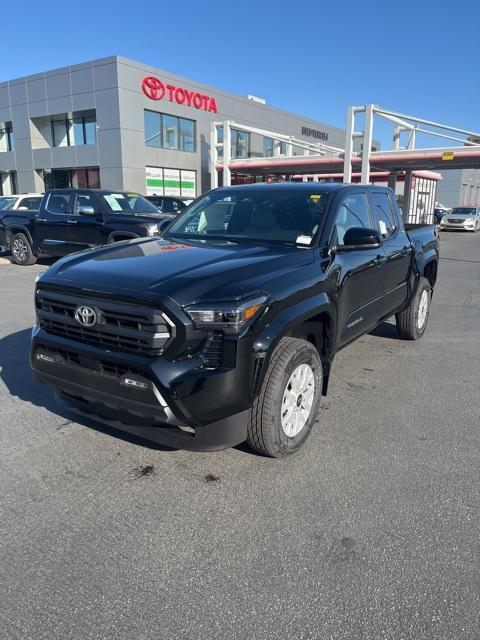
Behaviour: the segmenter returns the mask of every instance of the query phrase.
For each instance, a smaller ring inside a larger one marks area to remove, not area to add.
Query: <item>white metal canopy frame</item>
[[[345,182],[349,183],[352,179],[352,162],[355,157],[361,156],[361,183],[368,184],[370,177],[370,168],[375,159],[389,154],[393,164],[396,156],[405,161],[405,150],[409,151],[407,160],[411,163],[422,163],[429,151],[439,151],[438,147],[416,149],[416,134],[419,133],[442,139],[462,143],[460,147],[442,146],[440,150],[449,156],[445,158],[445,168],[454,168],[447,165],[447,161],[455,157],[447,154],[458,152],[466,156],[465,147],[480,147],[480,134],[441,123],[384,109],[375,104],[349,107],[347,111],[346,134],[343,174]],[[385,151],[372,151],[372,144],[375,114],[380,117],[394,124],[392,149]],[[355,132],[355,116],[360,113],[364,113],[364,129],[360,132]],[[353,144],[356,137],[363,140],[363,149],[361,154],[356,154],[353,150]],[[404,131],[408,134],[406,145],[401,147],[401,135]],[[480,152],[475,162],[480,169]]]
[[[274,141],[274,158],[281,159],[280,145],[283,141],[286,145],[286,152],[283,157],[294,157],[293,148],[299,148],[305,150],[309,157],[342,156],[345,150],[320,142],[314,143],[299,139],[295,137],[229,120],[212,122],[211,129],[210,160],[211,176],[211,187],[215,189],[218,185],[218,174],[219,162],[223,171],[223,186],[231,186],[231,162],[236,160],[232,156],[231,133],[232,129],[243,131],[270,138]],[[220,129],[223,133],[223,141],[220,141],[219,133]],[[219,158],[219,149],[223,150],[223,158]],[[242,158],[242,160],[257,160],[260,158]]]
[[[341,174],[345,183],[352,182],[352,169],[361,169],[361,183],[368,184],[375,171],[387,171],[390,175],[389,184],[394,187],[397,173],[405,171],[409,182],[413,171],[466,168],[480,169],[480,133],[385,109],[373,104],[348,107],[344,149],[331,146],[321,142],[312,143],[284,134],[228,120],[213,122],[211,128],[210,163],[212,188],[218,187],[218,171],[223,171],[223,185],[230,185],[232,171],[243,172],[253,175],[290,175],[294,174],[313,175],[315,180],[320,175]],[[231,129],[262,135],[274,140],[274,155],[270,157],[232,157]],[[372,145],[375,115],[393,124],[392,149],[372,151]],[[453,146],[445,144],[427,148],[416,147],[418,133],[461,145]],[[359,114],[364,119],[363,130],[356,131],[356,118]],[[356,140],[363,142],[362,151],[354,151],[354,144]],[[286,153],[280,153],[280,144],[284,142]],[[294,155],[294,149],[304,151],[304,155]],[[405,144],[401,146],[402,138],[407,137]],[[223,129],[223,141],[218,135]],[[219,149],[223,149],[223,158],[219,154]]]

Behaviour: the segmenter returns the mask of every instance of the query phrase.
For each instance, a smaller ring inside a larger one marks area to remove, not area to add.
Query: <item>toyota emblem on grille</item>
[[[77,322],[83,326],[89,327],[96,324],[98,318],[97,313],[94,309],[88,306],[80,306],[75,309],[75,313],[74,315]]]

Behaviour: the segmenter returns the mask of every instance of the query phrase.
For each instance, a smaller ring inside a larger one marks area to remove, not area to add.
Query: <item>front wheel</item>
[[[36,258],[33,253],[31,246],[26,236],[21,233],[17,233],[11,238],[10,247],[10,251],[14,262],[19,265],[24,266],[32,265],[36,262]]]
[[[415,340],[421,337],[424,333],[428,322],[431,300],[431,287],[429,282],[425,277],[421,277],[415,294],[411,300],[409,306],[401,312],[396,315],[397,332],[399,336],[404,339]]]
[[[283,338],[273,352],[260,392],[253,405],[248,428],[248,442],[251,447],[260,453],[273,457],[281,457],[294,453],[305,443],[314,424],[322,393],[322,365],[318,352],[310,342],[295,338]]]

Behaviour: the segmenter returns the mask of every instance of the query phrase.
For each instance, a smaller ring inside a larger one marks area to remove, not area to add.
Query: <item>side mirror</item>
[[[162,233],[170,224],[173,220],[174,219],[164,219],[159,222],[158,227],[159,232]]]
[[[361,227],[353,227],[348,229],[344,236],[343,245],[337,247],[337,250],[342,250],[344,251],[360,249],[371,249],[380,247],[382,242],[380,235],[377,230]]]
[[[78,210],[79,215],[89,216],[93,216],[95,215],[95,211],[93,207],[91,206],[80,206]]]

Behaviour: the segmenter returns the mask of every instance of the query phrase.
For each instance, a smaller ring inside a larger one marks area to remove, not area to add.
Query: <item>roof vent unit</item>
[[[266,100],[257,96],[250,94],[246,95],[247,99],[253,102],[264,105],[266,104]]]

